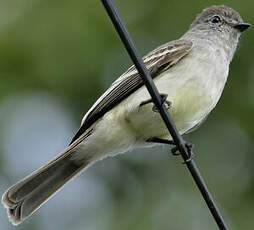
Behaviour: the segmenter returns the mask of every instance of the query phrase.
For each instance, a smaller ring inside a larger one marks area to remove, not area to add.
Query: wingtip
[[[7,210],[8,217],[10,222],[15,226],[19,225],[23,220],[20,219],[20,215],[16,215],[18,214],[17,209],[18,208],[17,204],[15,204],[10,200],[8,195],[9,191],[7,190],[2,196],[2,197],[1,201],[3,205]]]

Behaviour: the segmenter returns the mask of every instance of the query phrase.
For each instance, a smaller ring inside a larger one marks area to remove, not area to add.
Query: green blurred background
[[[82,117],[94,102],[131,63],[100,2],[93,0],[60,0],[0,0],[0,184],[0,193],[17,181],[52,158],[57,153],[65,148],[78,128]],[[31,217],[15,229],[24,230],[53,230],[58,229],[89,230],[162,229],[185,230],[211,230],[217,228],[210,214],[180,157],[171,157],[168,147],[149,149],[140,149],[114,158],[110,158],[96,164],[86,172],[71,182],[52,199]],[[195,144],[196,161],[230,228],[234,230],[241,229],[253,229],[254,221],[254,154],[254,70],[253,49],[254,31],[252,27],[243,36],[238,50],[231,65],[230,75],[220,102],[207,121],[199,130],[187,136],[187,140]],[[240,1],[236,0],[220,1],[196,0],[188,1],[144,0],[134,1],[114,0],[139,50],[143,55],[161,44],[177,38],[183,34],[197,14],[204,8],[214,4],[226,4],[240,12],[246,22],[253,23],[253,0]],[[0,230],[10,230],[15,228],[8,221],[4,208],[0,207]]]

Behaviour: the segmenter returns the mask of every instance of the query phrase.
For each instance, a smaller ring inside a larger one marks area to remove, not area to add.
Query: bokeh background
[[[131,63],[100,2],[92,0],[43,0],[0,0],[0,193],[20,179],[49,160],[66,147],[78,128],[82,117],[94,102]],[[212,230],[217,228],[209,212],[185,166],[181,164],[181,158],[171,156],[168,147],[150,149],[141,149],[99,162],[83,174],[68,184],[52,199],[20,226],[14,228],[8,221],[5,209],[0,206],[0,230],[53,230],[58,229],[89,230],[162,229],[185,230]],[[254,197],[254,67],[253,51],[254,31],[252,27],[243,36],[238,50],[231,65],[230,75],[220,102],[207,121],[199,130],[187,136],[187,140],[195,144],[196,161],[230,228],[234,230],[241,229],[253,229]],[[179,1],[175,0],[114,0],[139,50],[143,55],[163,43],[177,38],[183,34],[197,14],[205,7],[215,4],[226,4],[240,12],[246,22],[254,23],[253,13],[254,5],[253,0],[210,1],[206,0]]]

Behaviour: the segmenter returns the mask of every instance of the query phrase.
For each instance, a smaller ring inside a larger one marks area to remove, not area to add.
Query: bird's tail
[[[69,148],[60,154],[54,159],[28,176],[11,187],[5,192],[2,198],[2,202],[8,210],[9,217],[11,222],[15,225],[19,224],[28,217],[35,211],[61,187],[74,176],[78,173],[83,169],[89,165],[90,161],[88,156],[83,158],[83,160],[78,162],[73,159],[73,154],[75,154],[75,148]]]

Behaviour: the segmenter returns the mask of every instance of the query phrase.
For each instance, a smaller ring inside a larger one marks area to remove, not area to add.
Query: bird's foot
[[[171,102],[166,100],[168,96],[167,94],[160,94],[161,98],[161,104],[165,104],[164,103],[166,104],[166,109],[169,109],[170,108],[172,104]],[[152,103],[153,103],[153,100],[151,99],[149,99],[140,103],[140,107],[147,104]],[[153,106],[152,111],[155,112],[159,112],[158,108],[154,105]]]
[[[173,156],[177,156],[180,155],[179,147],[173,142],[175,141],[160,138],[154,137],[147,139],[146,142],[155,143],[163,144],[174,145],[175,147],[171,149],[171,154],[172,152]],[[183,162],[185,164],[189,162],[194,158],[194,154],[192,150],[193,150],[194,146],[195,145],[187,142],[185,142],[185,146],[187,150],[188,154],[188,158]]]
[[[185,141],[185,145],[184,143],[186,149],[187,149],[188,154],[188,158],[182,163],[185,164],[191,161],[192,161],[193,157],[194,159],[194,154],[192,150],[193,150],[194,146],[194,144],[186,142]],[[175,146],[175,147],[171,149],[172,154],[175,155],[180,155],[179,151],[179,147],[177,146]]]

